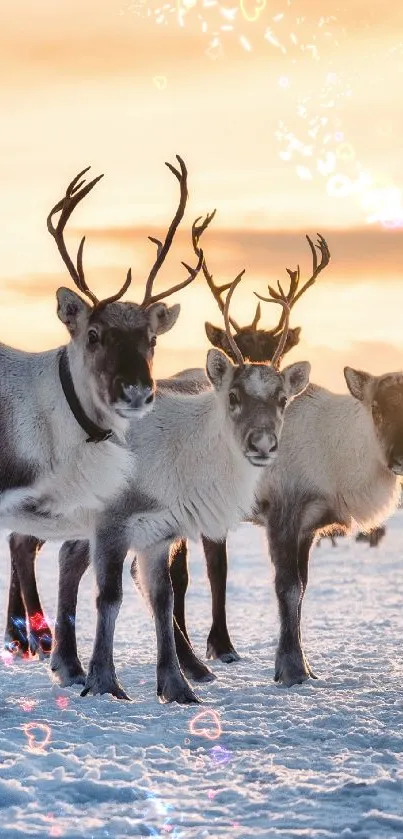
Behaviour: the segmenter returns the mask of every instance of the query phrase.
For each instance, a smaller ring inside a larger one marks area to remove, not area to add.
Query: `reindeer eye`
[[[88,337],[88,342],[91,346],[92,345],[96,344],[99,340],[99,336],[97,330],[93,329],[89,329],[87,339]]]
[[[156,336],[153,336],[150,340],[150,345],[151,347],[155,347],[157,342]]]
[[[287,402],[287,398],[284,396],[282,396],[279,400],[279,407],[283,410],[285,409]]]
[[[235,392],[231,391],[229,394],[229,403],[231,408],[234,408],[240,404],[240,402],[239,398]]]

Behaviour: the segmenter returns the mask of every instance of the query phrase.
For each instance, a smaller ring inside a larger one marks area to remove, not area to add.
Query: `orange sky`
[[[388,4],[353,0],[346,6],[314,0],[243,0],[221,3],[210,0],[177,0],[177,4],[137,0],[18,0],[0,5],[0,90],[2,121],[0,140],[2,306],[0,312],[1,340],[32,349],[46,348],[64,341],[64,333],[55,316],[54,292],[59,283],[70,284],[45,225],[46,214],[76,171],[91,163],[95,174],[107,175],[74,216],[70,241],[73,247],[82,231],[87,234],[86,276],[99,292],[121,283],[130,264],[134,273],[133,299],[140,298],[141,286],[155,255],[146,235],[163,233],[175,210],[178,187],[163,163],[180,153],[188,164],[190,197],[182,231],[158,282],[162,285],[182,278],[181,259],[192,260],[189,232],[193,218],[217,207],[214,227],[205,236],[206,257],[218,280],[227,281],[245,266],[248,274],[234,301],[237,320],[249,321],[254,310],[252,290],[262,290],[300,260],[304,274],[311,268],[304,232],[325,234],[332,254],[332,264],[293,314],[293,323],[303,326],[303,339],[289,359],[310,358],[315,379],[341,390],[345,362],[379,372],[402,367],[403,333],[400,327],[403,304],[402,261],[403,189],[402,131],[403,5],[397,0]],[[157,373],[203,362],[207,346],[203,325],[206,317],[220,324],[219,312],[201,278],[180,296],[182,315],[175,330],[158,342]],[[263,313],[266,324],[273,322],[273,308]]]

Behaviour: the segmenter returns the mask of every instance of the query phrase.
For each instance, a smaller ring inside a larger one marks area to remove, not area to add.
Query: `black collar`
[[[76,420],[83,430],[89,435],[86,442],[101,442],[109,439],[113,433],[111,429],[105,430],[92,421],[86,414],[79,400],[75,390],[70,370],[67,351],[64,347],[60,354],[59,361],[59,376],[63,391],[69,406]]]

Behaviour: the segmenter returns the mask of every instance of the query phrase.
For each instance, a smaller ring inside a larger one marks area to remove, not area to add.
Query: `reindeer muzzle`
[[[264,467],[273,462],[277,455],[278,449],[278,440],[277,435],[262,428],[249,432],[246,442],[245,456],[253,466]]]
[[[155,393],[154,388],[148,385],[130,384],[121,383],[119,397],[116,403],[116,410],[121,415],[128,418],[134,413],[138,414],[142,416],[149,412],[153,405]]]

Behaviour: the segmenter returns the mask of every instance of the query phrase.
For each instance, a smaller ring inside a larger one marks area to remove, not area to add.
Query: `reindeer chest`
[[[52,468],[43,472],[28,486],[11,490],[3,494],[0,505],[0,522],[6,527],[45,538],[85,538],[92,530],[95,518],[126,486],[129,478],[133,471],[133,456],[125,449],[108,441],[100,445],[85,444],[70,448],[68,455],[53,463]]]

